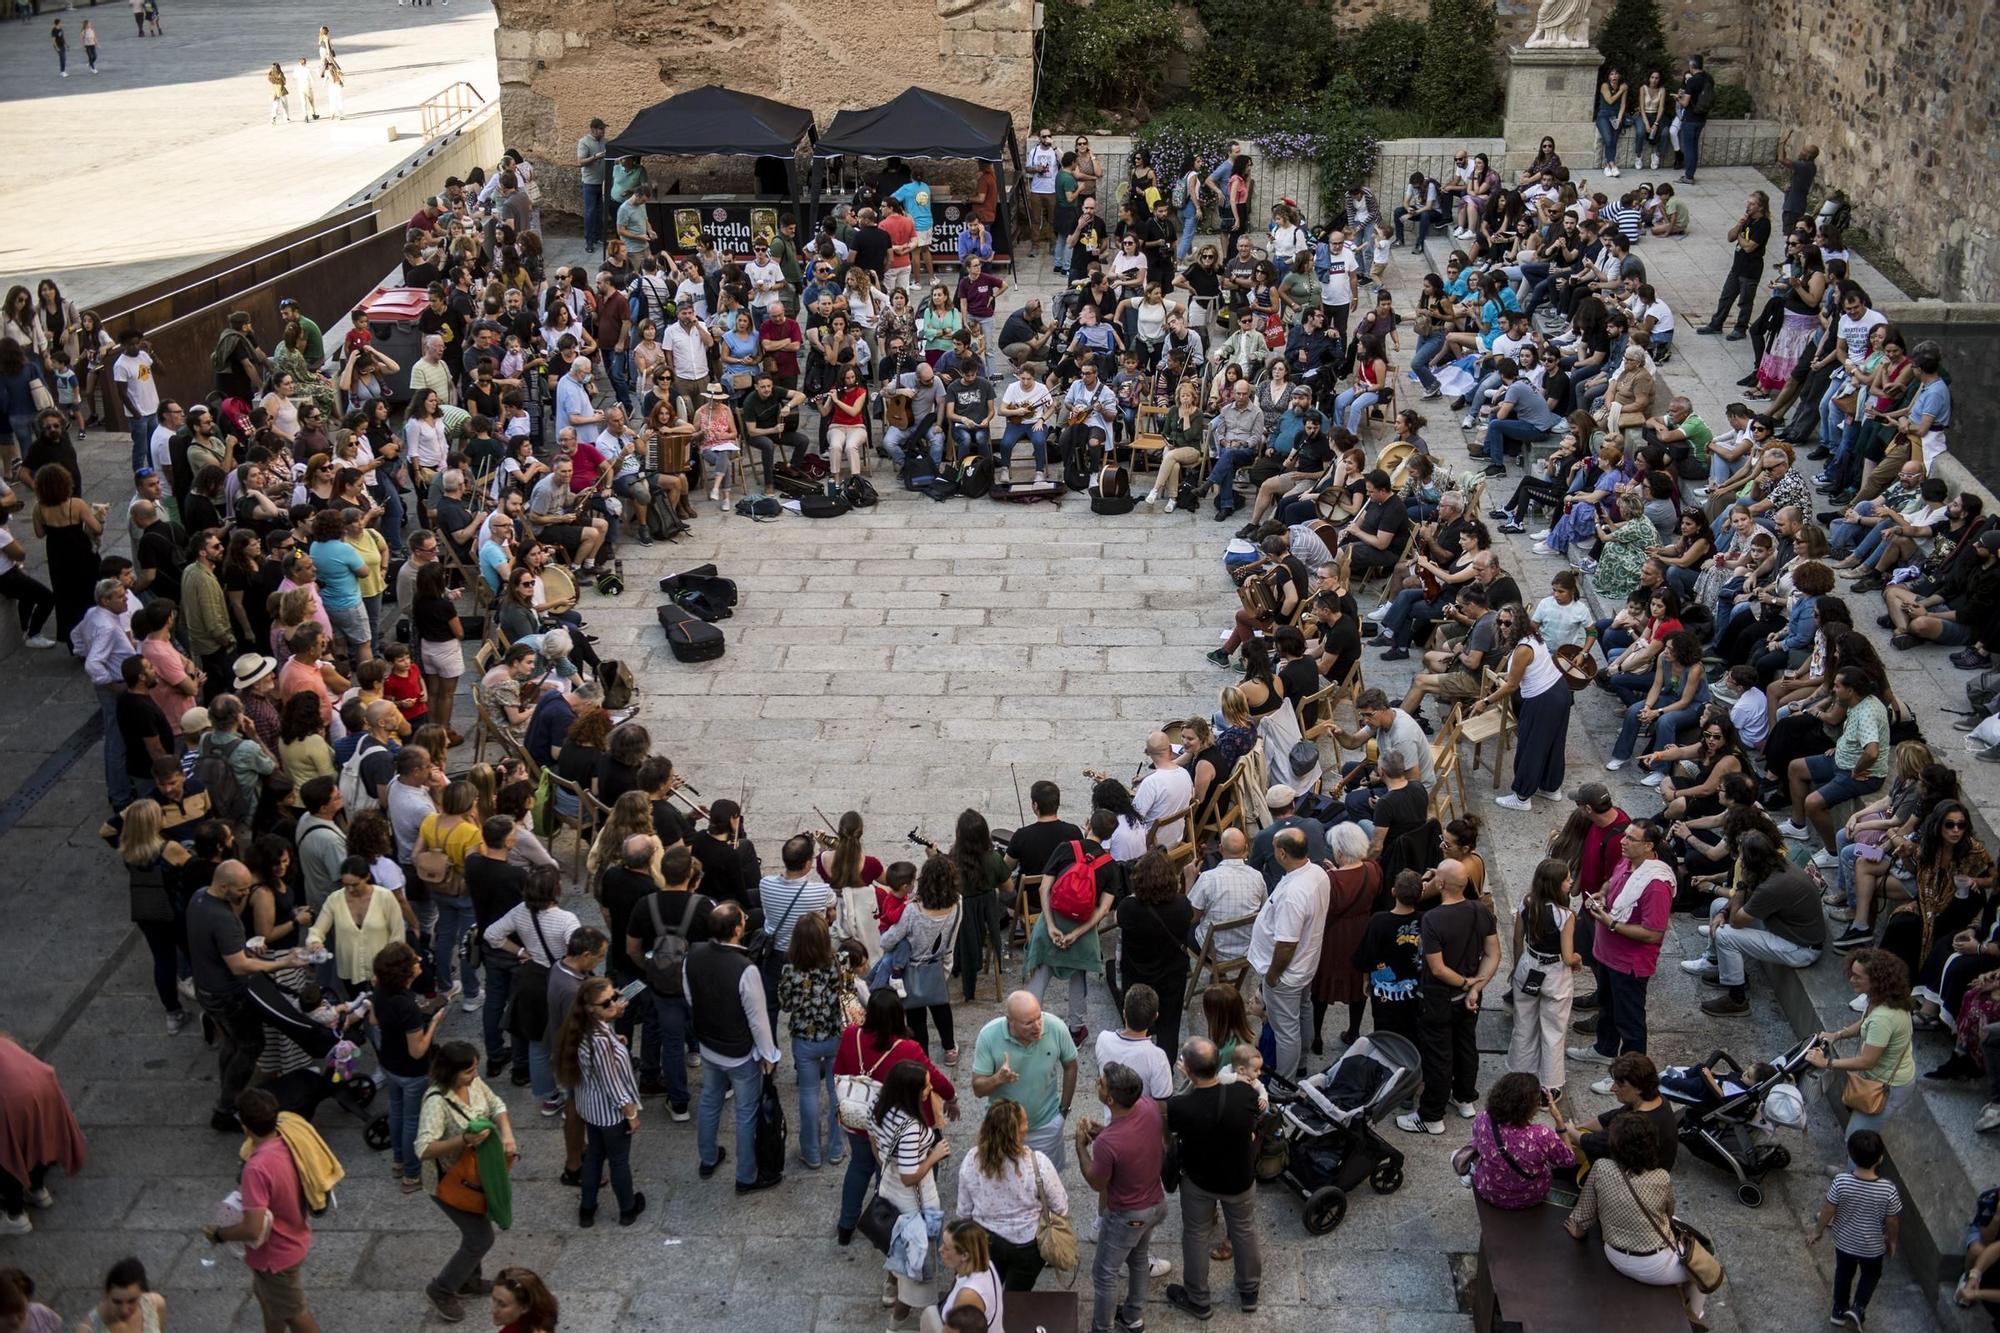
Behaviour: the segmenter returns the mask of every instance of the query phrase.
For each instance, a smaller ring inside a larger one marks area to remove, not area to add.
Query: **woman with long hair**
[[[1610,1123],[1610,1155],[1584,1176],[1580,1196],[1564,1225],[1578,1241],[1587,1239],[1593,1222],[1600,1226],[1603,1257],[1622,1275],[1647,1285],[1679,1287],[1688,1319],[1698,1330],[1708,1327],[1702,1319],[1707,1299],[1683,1263],[1676,1248],[1664,1238],[1676,1208],[1671,1176],[1659,1163],[1655,1135],[1643,1116],[1621,1115]]]
[[[909,1060],[923,1066],[949,1117],[957,1116],[956,1090],[947,1077],[937,1070],[911,1033],[901,996],[891,987],[880,987],[870,992],[862,1020],[849,1026],[841,1033],[833,1064],[836,1078],[864,1074],[880,1082],[895,1065]],[[841,1209],[837,1226],[837,1241],[842,1247],[850,1244],[869,1182],[877,1173],[877,1163],[867,1132],[844,1128],[848,1138],[848,1166],[843,1180]],[[921,1109],[926,1123],[935,1123],[934,1109],[928,1104]]]
[[[794,924],[789,952],[779,976],[777,991],[779,1008],[787,1014],[799,1081],[798,1140],[803,1161],[810,1170],[819,1170],[823,1162],[838,1166],[844,1161],[833,1069],[839,1041],[853,1010],[859,1013],[861,1001],[853,980],[841,960],[824,917],[812,912]]]
[[[431,721],[449,730],[458,679],[464,674],[463,627],[455,607],[448,594],[444,564],[440,562],[420,566],[417,575],[411,618],[418,644],[426,693],[427,715]],[[453,733],[454,743],[463,738]]]
[[[1119,977],[1121,992],[1141,983],[1152,988],[1161,1000],[1159,1013],[1151,1037],[1170,1062],[1179,1058],[1181,1016],[1191,962],[1186,943],[1193,929],[1193,911],[1184,892],[1180,872],[1164,850],[1153,848],[1140,857],[1128,873],[1129,893],[1118,903],[1115,914],[1120,933]]]
[[[1864,929],[1873,918],[1861,898],[1864,888],[1870,900],[1893,864],[1885,853],[1890,837],[1911,837],[1939,802],[1959,798],[1958,774],[1948,766],[1937,762],[1929,747],[1918,740],[1899,744],[1892,753],[1889,785],[1884,795],[1852,813],[1835,835],[1836,865],[1830,868],[1816,856],[1815,864],[1834,873],[1825,898],[1832,920],[1858,923]]]
[[[1217,982],[1206,987],[1201,998],[1206,1035],[1216,1044],[1220,1061],[1227,1066],[1234,1049],[1239,1045],[1256,1045],[1257,1035],[1250,1023],[1246,1006],[1240,991],[1234,984]]]
[[[104,532],[104,513],[101,506],[94,505],[77,496],[69,470],[59,465],[45,465],[33,474],[35,500],[31,523],[35,534],[45,542],[50,582],[56,605],[56,641],[67,646],[76,627],[95,604],[95,588],[99,566],[97,545]]]
[[[949,856],[928,857],[919,872],[915,897],[896,923],[881,934],[885,954],[907,939],[910,947],[906,971],[923,966],[941,968],[945,974],[944,998],[940,1001],[924,998],[904,1001],[914,1038],[927,1053],[930,1047],[926,1015],[935,1022],[946,1065],[956,1065],[959,1056],[949,995],[949,957],[958,938],[963,909],[957,867]]]
[[[817,858],[816,871],[835,891],[869,886],[881,880],[884,865],[875,857],[867,854],[864,848],[865,826],[861,813],[850,810],[843,813],[836,823],[835,841],[831,850],[823,850]]]
[[[416,841],[419,851],[442,852],[447,859],[446,884],[456,884],[459,891],[453,895],[437,884],[431,885],[439,914],[432,928],[432,975],[440,992],[455,1000],[462,995],[468,1004],[481,996],[481,975],[463,956],[465,940],[478,920],[473,901],[464,889],[467,860],[482,844],[476,809],[477,791],[470,782],[455,779],[447,784],[438,798],[439,811],[423,817]]]
[[[632,837],[656,835],[651,799],[645,791],[626,791],[613,802],[587,853],[583,881],[588,892],[594,897],[600,897],[604,872],[623,863],[625,845]]]
[[[502,1333],[556,1333],[559,1316],[559,1303],[538,1274],[524,1267],[510,1266],[500,1270],[495,1276],[490,1300],[492,1320]]]
[[[1091,796],[1093,808],[1107,810],[1117,817],[1118,823],[1105,846],[1120,864],[1132,864],[1146,853],[1149,823],[1138,811],[1132,794],[1123,783],[1115,779],[1105,779],[1094,784]]]
[[[417,1140],[421,1112],[431,1082],[432,1047],[449,1006],[420,1001],[412,991],[424,968],[418,952],[399,939],[381,948],[372,961],[372,1015],[379,1035],[378,1052],[388,1093],[388,1111],[393,1163],[404,1193],[414,1193],[423,1186]]]
[[[1535,1075],[1545,1094],[1560,1096],[1566,1083],[1565,1044],[1572,1008],[1574,977],[1584,964],[1574,945],[1576,918],[1570,907],[1574,877],[1568,864],[1551,856],[1538,863],[1529,891],[1514,919],[1512,944],[1515,964],[1509,981],[1515,1013],[1506,1066],[1513,1073]]]
[[[1026,1143],[1027,1114],[1018,1101],[993,1098],[979,1129],[975,1153],[958,1171],[957,1215],[984,1228],[994,1265],[1006,1291],[1031,1291],[1046,1265],[1037,1245],[1038,1224],[1044,1203],[1053,1215],[1068,1216],[1069,1202],[1059,1171],[1046,1155]]]
[[[185,847],[164,837],[161,806],[153,799],[139,799],[124,808],[117,850],[128,874],[130,920],[139,928],[153,960],[153,984],[165,1011],[168,1035],[177,1035],[188,1020],[178,988],[178,956],[183,943],[186,898],[180,882],[180,870],[191,858]]]
[[[1700,640],[1694,633],[1682,629],[1669,636],[1655,663],[1652,685],[1643,698],[1630,702],[1605,769],[1616,772],[1631,760],[1640,730],[1652,726],[1657,748],[1668,748],[1675,744],[1680,731],[1697,723],[1709,696]]]
[[[475,1153],[491,1134],[499,1134],[508,1171],[518,1161],[519,1151],[506,1105],[479,1077],[477,1049],[469,1042],[453,1041],[442,1044],[432,1055],[428,1087],[424,1092],[415,1144],[420,1159],[433,1167],[424,1176],[424,1186],[459,1232],[459,1247],[426,1287],[426,1297],[446,1322],[460,1322],[465,1315],[460,1294],[479,1281],[481,1261],[494,1242],[494,1223],[488,1213],[461,1210],[438,1196],[438,1186],[465,1153]]]
[[[612,1029],[627,1004],[609,977],[595,976],[584,979],[562,1024],[554,1053],[557,1083],[568,1090],[585,1130],[578,1223],[584,1229],[594,1225],[601,1179],[607,1171],[619,1207],[619,1226],[630,1226],[646,1208],[645,1194],[634,1190],[630,1159],[632,1138],[638,1129],[640,1093],[629,1050]]]
[[[876,1160],[882,1165],[878,1195],[905,1216],[942,1211],[936,1168],[950,1155],[951,1145],[935,1126],[925,1123],[924,1108],[935,1090],[926,1066],[906,1060],[885,1070],[871,1116],[870,1137]],[[929,1305],[935,1295],[935,1282],[887,1274],[884,1295],[898,1324],[910,1318],[914,1308]]]
[[[1011,878],[1004,855],[996,849],[985,817],[977,810],[965,809],[958,818],[949,855],[957,872],[962,910],[956,948],[956,963],[964,1002],[971,1002],[986,953],[990,952],[996,974],[1004,967],[1001,891]]]
[[[1910,899],[1890,911],[1882,929],[1880,948],[1898,958],[1912,978],[1920,971],[1936,940],[1949,940],[1980,917],[1997,879],[1994,857],[1972,830],[1971,812],[1962,801],[1948,799],[1931,810],[1913,837],[1890,839],[1884,849],[1900,857],[1913,882]],[[1835,941],[1836,949],[1866,941],[1866,926],[1856,926]],[[1925,1027],[1938,1027],[1933,1003]]]

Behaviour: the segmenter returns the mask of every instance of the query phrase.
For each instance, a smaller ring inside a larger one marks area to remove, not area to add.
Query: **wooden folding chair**
[[[548,775],[549,780],[555,790],[570,795],[576,802],[576,814],[564,814],[553,799],[550,804],[550,817],[557,826],[572,829],[576,839],[575,862],[577,878],[581,881],[585,854],[593,827],[587,803],[595,804],[594,798],[573,781],[551,771]]]
[[[1460,740],[1472,741],[1474,747],[1471,767],[1476,773],[1485,745],[1490,742],[1495,746],[1491,765],[1496,790],[1504,780],[1504,758],[1516,727],[1511,706],[1503,705],[1465,716],[1458,723],[1457,734]],[[1481,671],[1482,684],[1489,693],[1499,683],[1500,677],[1493,669],[1487,668]]]
[[[473,739],[474,764],[483,763],[483,754],[489,739],[498,730],[480,690],[475,676],[472,696],[475,713],[475,729]],[[482,645],[482,652],[490,645]]]
[[[1459,760],[1459,746],[1460,736],[1458,711],[1455,707],[1431,747],[1434,773],[1429,812],[1442,823],[1455,815],[1465,815],[1467,808]]]
[[[1190,974],[1189,986],[1183,1002],[1184,1009],[1190,1006],[1205,987],[1203,979],[1205,972],[1211,984],[1226,981],[1240,988],[1251,967],[1247,957],[1219,957],[1215,950],[1215,939],[1223,932],[1252,925],[1259,918],[1256,912],[1234,919],[1210,924]]]
[[[1017,876],[1017,893],[1014,911],[1017,923],[1021,929],[1023,942],[1031,934],[1042,911],[1042,889],[1044,877],[1039,874]]]
[[[1148,827],[1146,845],[1149,849],[1158,848],[1165,851],[1176,870],[1185,881],[1187,868],[1194,864],[1197,850],[1193,835],[1194,820],[1192,806],[1158,817]],[[1160,830],[1177,822],[1181,825],[1181,837],[1176,843],[1163,846],[1159,843]]]
[[[1169,408],[1159,405],[1141,404],[1137,407],[1134,434],[1129,444],[1132,455],[1132,472],[1136,477],[1145,455],[1149,453],[1153,456],[1153,470],[1157,473],[1168,443],[1158,425],[1166,418]]]

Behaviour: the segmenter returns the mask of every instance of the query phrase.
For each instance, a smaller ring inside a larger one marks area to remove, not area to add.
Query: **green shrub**
[[[1718,83],[1714,102],[1710,114],[1711,119],[1737,120],[1751,118],[1754,114],[1754,104],[1748,88],[1741,84],[1729,83]]]
[[[1432,132],[1441,135],[1466,134],[1489,120],[1500,100],[1500,86],[1494,62],[1497,46],[1497,20],[1492,0],[1430,0],[1427,25],[1428,37],[1415,79],[1413,91],[1417,104],[1429,110]]]
[[[1393,107],[1410,99],[1427,40],[1427,29],[1421,20],[1381,12],[1349,36],[1345,57],[1345,68],[1354,77],[1364,103],[1379,107]]]
[[[1036,115],[1038,123],[1061,118],[1074,111],[1087,115],[1143,107],[1157,95],[1168,59],[1183,49],[1181,26],[1170,0],[1046,0]]]
[[[1604,58],[1599,77],[1612,68],[1619,68],[1627,84],[1635,89],[1644,86],[1650,73],[1657,70],[1668,88],[1678,87],[1674,77],[1675,64],[1665,38],[1656,0],[1616,0],[1596,38],[1596,44]]]
[[[1195,61],[1192,92],[1197,99],[1247,119],[1266,112],[1269,108],[1301,100],[1323,85],[1334,65],[1339,37],[1329,10],[1310,0],[1196,0],[1196,8],[1207,34],[1207,46]]]

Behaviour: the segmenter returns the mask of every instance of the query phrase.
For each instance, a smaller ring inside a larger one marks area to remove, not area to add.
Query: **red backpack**
[[[1098,895],[1096,873],[1113,859],[1108,852],[1093,860],[1086,860],[1081,842],[1072,841],[1073,861],[1057,878],[1048,893],[1047,904],[1049,910],[1080,924],[1089,921],[1094,914]]]

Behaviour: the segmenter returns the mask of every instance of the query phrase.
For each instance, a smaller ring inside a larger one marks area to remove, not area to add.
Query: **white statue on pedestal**
[[[1534,29],[1525,44],[1526,48],[1581,48],[1590,46],[1588,30],[1589,0],[1541,0]]]

